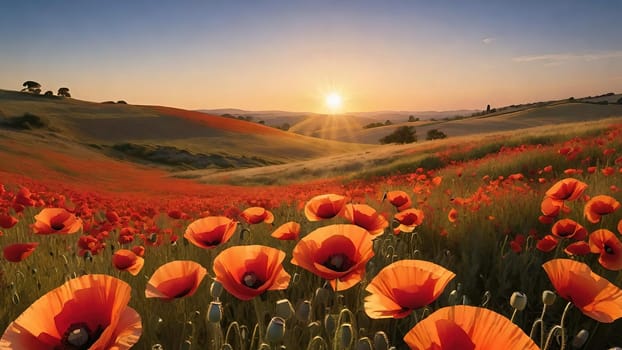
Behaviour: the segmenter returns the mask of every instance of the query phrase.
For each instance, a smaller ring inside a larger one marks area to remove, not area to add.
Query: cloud
[[[496,39],[492,37],[487,37],[483,39],[482,38],[482,43],[486,44],[487,45],[492,44]]]
[[[591,53],[574,53],[554,54],[534,55],[513,57],[513,61],[518,62],[543,62],[551,64],[552,63],[559,63],[569,61],[586,61],[586,62],[605,59],[616,58],[622,58],[622,51],[618,50],[619,51],[607,51]]]

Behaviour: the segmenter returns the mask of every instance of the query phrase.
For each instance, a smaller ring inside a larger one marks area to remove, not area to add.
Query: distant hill
[[[256,123],[169,107],[87,102],[75,99],[44,96],[12,91],[0,90],[0,122],[12,123],[25,115],[31,115],[46,126],[46,131],[66,140],[98,149],[111,156],[149,164],[155,164],[175,169],[251,167],[285,163],[294,160],[302,160],[324,155],[362,149],[362,145],[313,138],[284,131]]]

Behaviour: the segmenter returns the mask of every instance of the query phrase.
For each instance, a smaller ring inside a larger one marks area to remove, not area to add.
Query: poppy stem
[[[261,305],[259,305],[260,301],[256,296],[254,299],[253,297],[253,303],[255,311],[257,322],[259,337],[260,342],[263,341],[263,332],[264,328],[263,319],[263,315],[261,311]]]

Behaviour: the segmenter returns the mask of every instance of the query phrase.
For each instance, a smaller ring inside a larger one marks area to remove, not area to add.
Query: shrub
[[[382,144],[395,143],[402,144],[416,142],[417,140],[416,131],[414,127],[410,126],[400,126],[392,133],[380,139],[379,142]]]
[[[443,132],[437,129],[432,129],[427,132],[426,140],[430,140],[441,139],[447,138],[447,135]]]
[[[29,130],[45,128],[49,128],[49,121],[46,119],[35,115],[30,113],[26,113],[22,116],[18,117],[7,118],[2,124],[5,126],[16,129],[25,130]]]

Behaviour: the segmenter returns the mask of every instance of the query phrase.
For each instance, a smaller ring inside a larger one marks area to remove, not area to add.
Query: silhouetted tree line
[[[37,95],[41,95],[42,87],[38,82],[32,81],[25,81],[22,85],[23,88],[19,91],[29,93]],[[62,87],[57,90],[57,96],[66,97],[71,97],[69,89],[70,88]],[[54,96],[53,91],[49,90],[44,93],[44,96]]]

